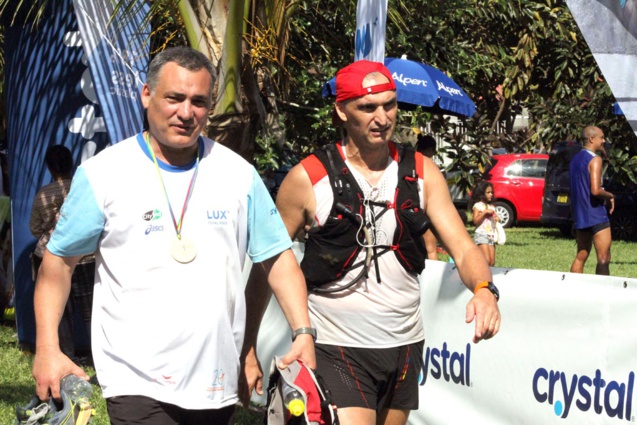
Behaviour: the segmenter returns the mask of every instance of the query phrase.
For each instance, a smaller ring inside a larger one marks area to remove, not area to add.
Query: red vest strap
[[[419,152],[415,152],[415,164],[416,172],[419,178],[424,179],[424,156]]]
[[[320,161],[313,153],[301,161],[302,165],[307,172],[313,186],[319,181],[327,175],[327,170],[325,169]],[[423,156],[421,153],[415,152],[415,160],[416,172],[419,177],[423,178],[422,174],[424,165],[423,162]],[[389,154],[394,160],[398,162],[398,152],[394,142],[390,141],[388,145],[389,150]],[[337,144],[338,146],[338,151],[343,159],[345,160],[340,140]]]
[[[301,161],[301,165],[302,165],[308,174],[310,178],[312,186],[313,186],[319,181],[327,175],[327,172],[320,161],[316,156],[312,154],[307,157]]]
[[[313,154],[300,161],[310,178],[312,186],[313,186],[319,181],[327,175],[327,171],[323,165],[317,157]],[[342,147],[342,141],[338,141],[337,144],[338,151],[341,155],[344,162],[345,159]]]
[[[394,161],[399,162],[398,153],[395,143],[391,141],[389,141],[388,146],[390,158],[391,157]]]

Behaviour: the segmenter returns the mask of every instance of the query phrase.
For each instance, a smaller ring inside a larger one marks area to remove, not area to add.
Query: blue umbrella
[[[466,93],[449,77],[439,70],[426,64],[405,59],[391,58],[386,58],[384,63],[391,73],[395,81],[397,89],[397,99],[403,109],[413,109],[414,104],[432,112],[470,117],[475,114],[476,106]],[[322,97],[336,96],[335,77],[323,85]]]

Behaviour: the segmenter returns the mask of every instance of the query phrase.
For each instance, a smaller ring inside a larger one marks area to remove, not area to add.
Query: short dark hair
[[[48,148],[45,154],[45,163],[51,173],[60,176],[70,175],[73,167],[73,160],[72,155],[69,149],[62,145],[53,145]]]
[[[591,126],[586,126],[582,131],[581,140],[583,145],[591,138],[595,137],[601,131],[598,127],[590,125]]]
[[[435,151],[437,147],[437,143],[434,137],[430,135],[426,135],[418,134],[417,139],[416,150],[420,152],[424,150],[429,148],[433,148]]]
[[[202,53],[188,46],[170,47],[156,55],[150,63],[146,82],[152,92],[157,85],[159,80],[159,75],[164,66],[170,62],[174,62],[178,65],[191,71],[198,71],[202,69],[206,69],[210,75],[211,79],[211,95],[212,93],[212,87],[216,80],[216,72],[210,60]]]

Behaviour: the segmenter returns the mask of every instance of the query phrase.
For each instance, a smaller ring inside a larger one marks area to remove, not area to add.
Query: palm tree
[[[218,81],[215,106],[210,115],[207,135],[226,145],[251,162],[253,158],[256,135],[260,130],[276,138],[282,146],[284,138],[282,129],[278,125],[278,109],[275,100],[277,89],[272,77],[274,68],[283,69],[290,16],[298,6],[298,0],[193,0],[187,1],[168,0],[154,3],[150,13],[158,16],[166,10],[178,11],[181,26],[177,30],[185,33],[189,45],[207,55],[218,69]],[[130,7],[136,0],[120,0],[121,7]]]

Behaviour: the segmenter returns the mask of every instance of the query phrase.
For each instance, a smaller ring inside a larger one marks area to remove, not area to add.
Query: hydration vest
[[[338,145],[333,143],[316,150],[301,162],[310,177],[313,186],[326,175],[328,175],[334,198],[329,217],[322,226],[310,229],[307,233],[304,256],[301,265],[308,287],[312,289],[341,278],[352,269],[363,266],[363,261],[355,262],[363,247],[358,241],[365,240],[360,221],[356,222],[356,217],[364,217],[364,195],[356,180],[345,163]],[[391,245],[379,245],[374,248],[373,262],[379,256],[392,251],[403,268],[408,272],[415,275],[420,274],[424,268],[427,253],[422,236],[429,226],[426,216],[420,207],[420,200],[417,168],[422,170],[422,156],[410,148],[389,142],[390,155],[398,162],[398,182],[393,200],[380,203],[374,202],[368,203],[388,208],[385,212],[393,211],[396,217],[396,227]],[[416,168],[416,161],[421,166]]]

